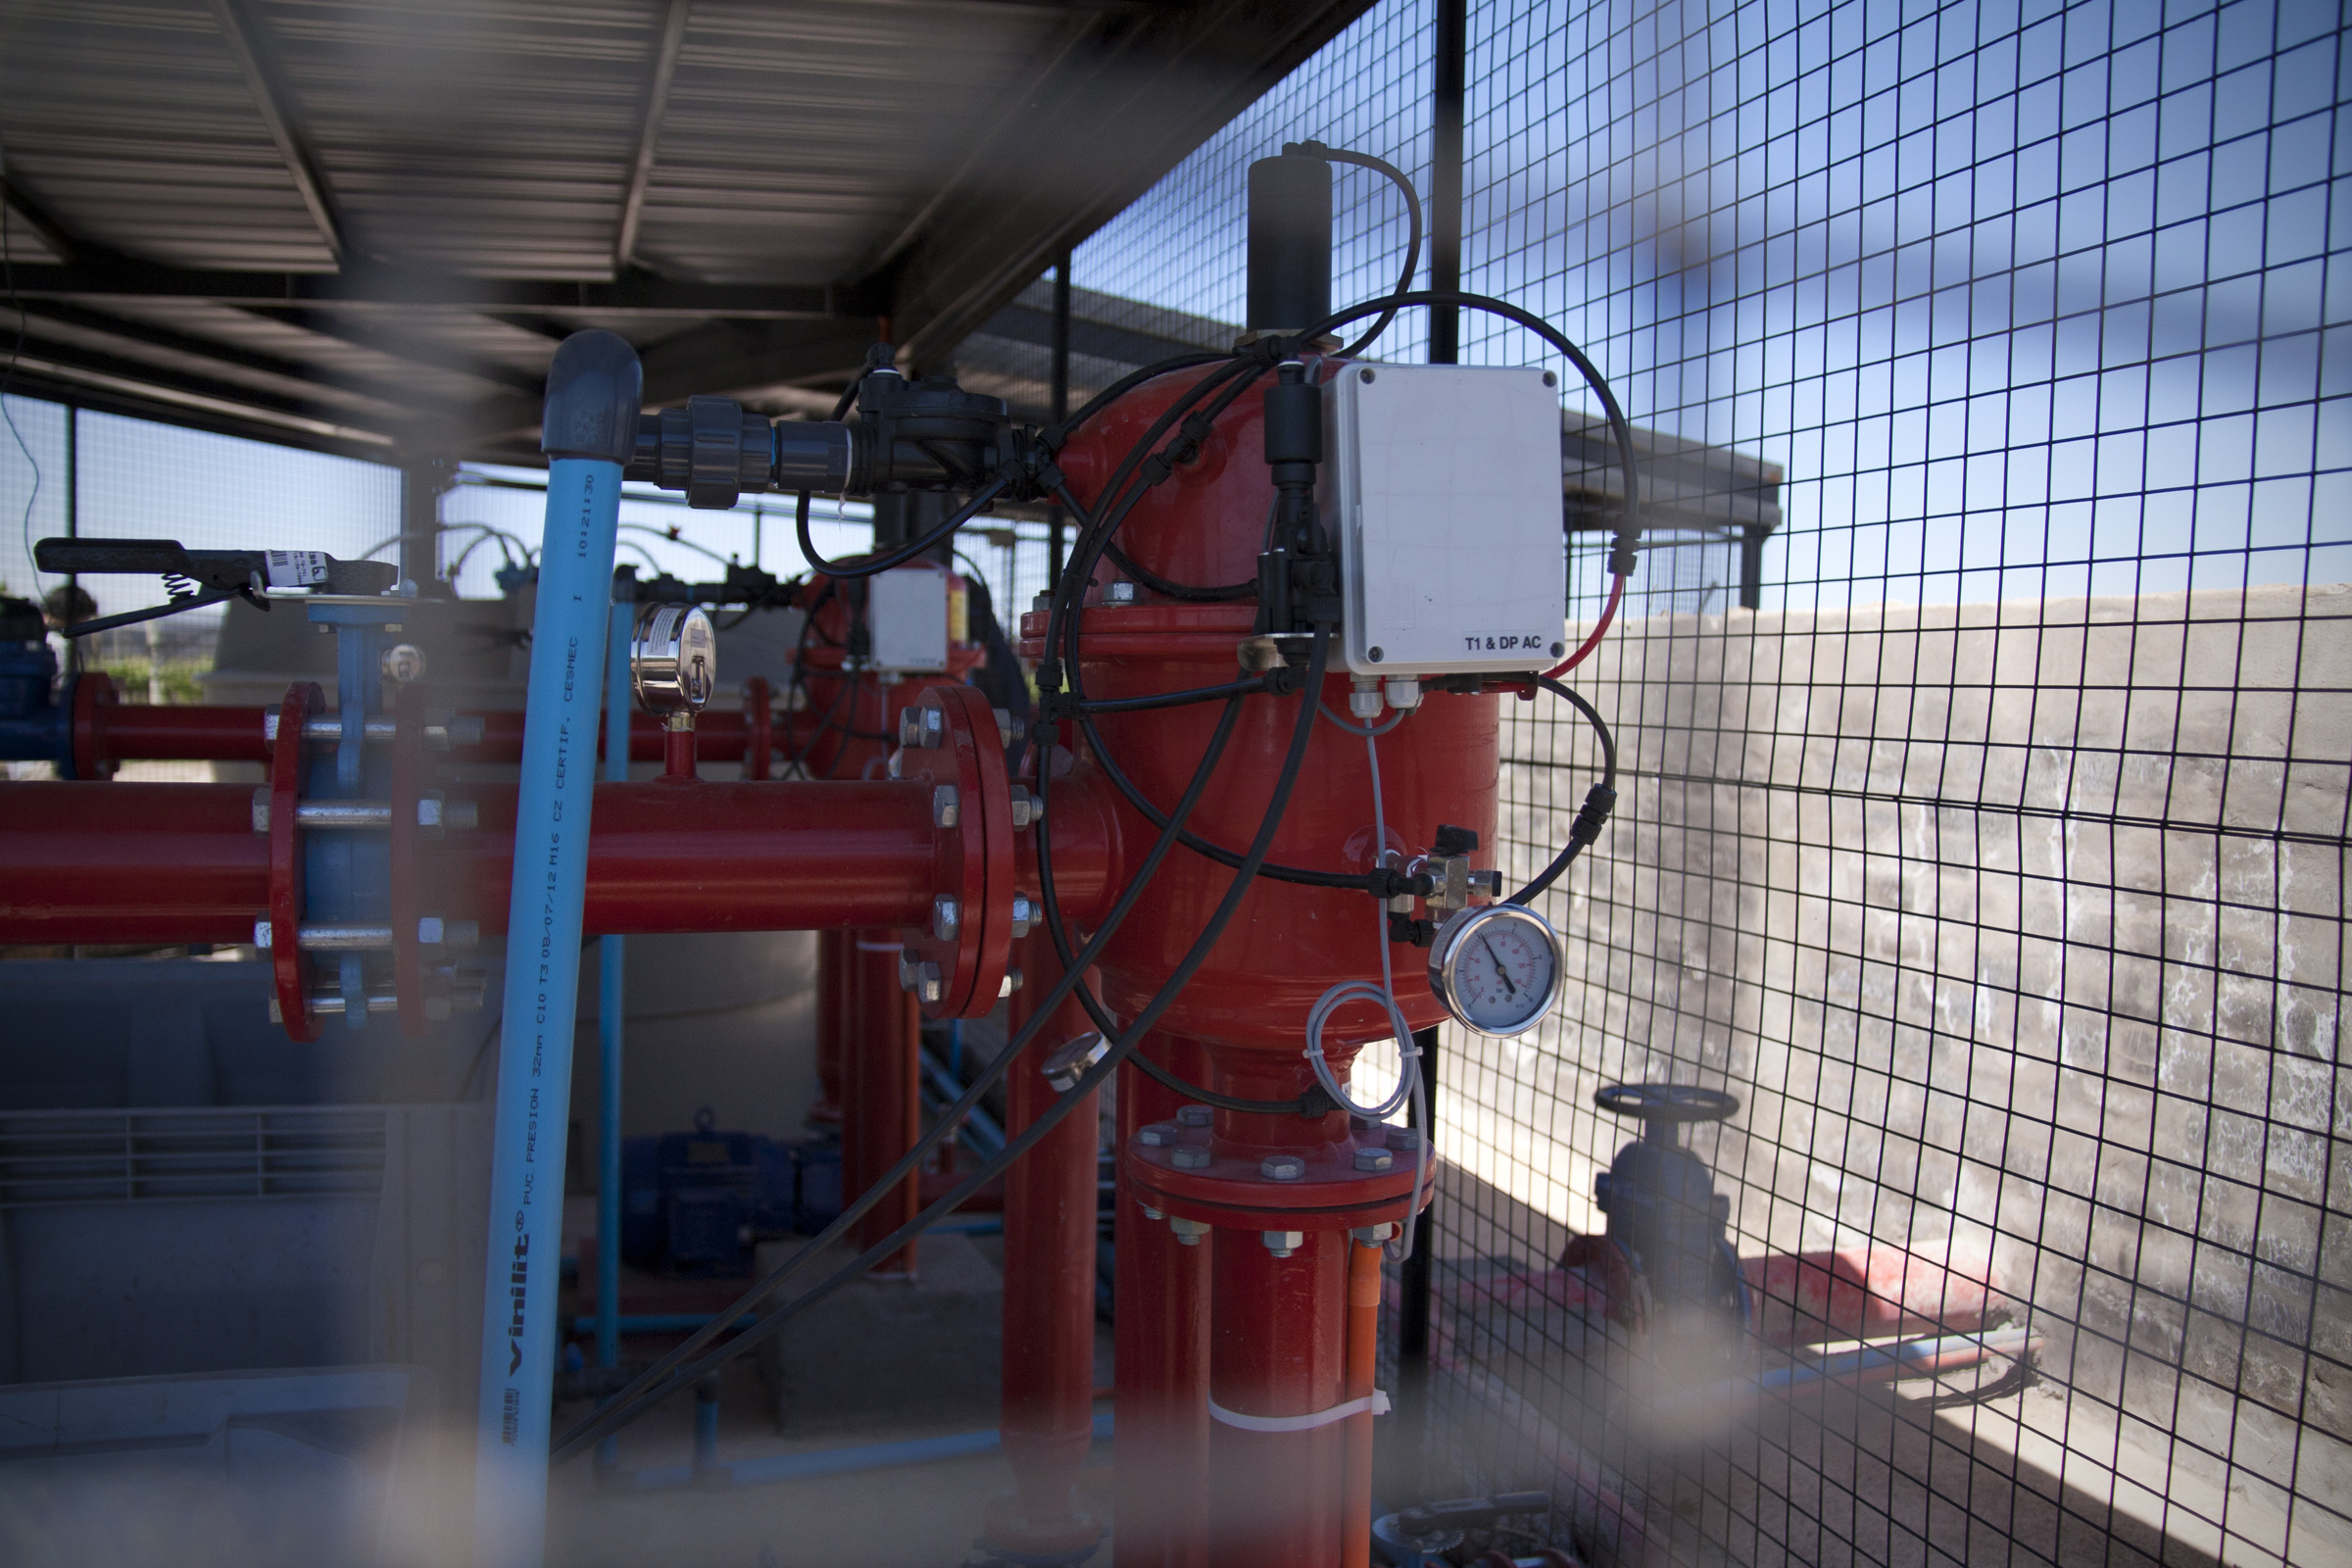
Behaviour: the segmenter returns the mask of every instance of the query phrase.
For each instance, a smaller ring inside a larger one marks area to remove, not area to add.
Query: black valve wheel
[[[1725,1120],[1738,1113],[1742,1104],[1739,1098],[1726,1092],[1689,1084],[1653,1083],[1605,1086],[1594,1093],[1595,1106],[1614,1115],[1638,1117],[1647,1121],[1678,1124]]]

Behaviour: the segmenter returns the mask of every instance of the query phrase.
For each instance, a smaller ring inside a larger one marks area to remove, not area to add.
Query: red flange
[[[908,748],[901,754],[902,775],[930,787],[938,859],[935,886],[940,890],[931,925],[904,930],[904,963],[926,1018],[985,1016],[1006,991],[1011,941],[1014,855],[1010,788],[993,710],[976,687],[942,685],[924,691],[915,708],[942,714],[938,745]],[[936,973],[936,991],[925,984]]]
[[[1211,1224],[1258,1230],[1315,1230],[1349,1229],[1400,1222],[1406,1217],[1414,1185],[1414,1157],[1408,1151],[1389,1151],[1380,1133],[1356,1134],[1338,1144],[1301,1145],[1286,1154],[1260,1146],[1225,1146],[1207,1127],[1192,1128],[1167,1121],[1140,1130],[1124,1152],[1127,1177],[1138,1199],[1164,1213]],[[1357,1169],[1358,1150],[1389,1153],[1387,1169]],[[1287,1178],[1268,1174],[1268,1166],[1299,1172]],[[1205,1152],[1207,1162],[1187,1168],[1178,1161],[1193,1161]],[[1147,1136],[1163,1140],[1155,1146],[1143,1141]]]
[[[102,671],[86,671],[74,682],[73,750],[73,777],[82,780],[112,779],[119,765],[109,753],[107,730],[109,721],[119,706],[119,695],[109,675]]]
[[[281,1021],[290,1040],[305,1044],[318,1038],[318,1022],[309,1009],[312,965],[300,946],[299,924],[304,910],[303,842],[297,821],[305,749],[298,741],[273,748],[269,797],[270,957]],[[316,682],[304,682],[290,687],[280,707],[279,734],[299,738],[302,724],[311,712],[323,710],[323,693]]]

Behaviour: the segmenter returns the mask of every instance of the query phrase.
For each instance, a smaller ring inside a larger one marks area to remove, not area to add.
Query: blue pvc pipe
[[[635,352],[612,333],[587,330],[564,341],[550,367],[542,444],[551,457],[526,701],[494,1126],[473,1521],[477,1568],[537,1568],[543,1559],[564,1159],[597,731],[622,467],[633,451],[643,376]]]
[[[600,939],[600,1048],[601,1054],[596,1341],[600,1366],[616,1367],[619,1353],[619,1279],[621,1209],[622,1083],[624,938],[607,935]],[[603,776],[609,781],[627,781],[630,700],[629,645],[635,605],[615,602],[611,609],[605,682],[605,739]]]

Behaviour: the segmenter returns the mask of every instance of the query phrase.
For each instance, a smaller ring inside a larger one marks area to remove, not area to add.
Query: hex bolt
[[[1199,1103],[1188,1103],[1177,1108],[1176,1119],[1179,1125],[1189,1128],[1206,1128],[1213,1124],[1213,1110],[1209,1105]]]
[[[960,908],[958,901],[951,895],[935,896],[931,928],[934,937],[943,942],[955,942],[958,931]]]
[[[956,786],[943,784],[935,787],[932,804],[932,811],[935,827],[942,829],[952,829],[957,826],[959,815],[959,796]]]
[[[1149,1220],[1159,1221],[1165,1218],[1164,1212],[1149,1204],[1139,1203],[1142,1212]]]
[[[1010,935],[1016,940],[1027,936],[1033,928],[1040,914],[1039,906],[1025,896],[1016,894],[1012,902]]]
[[[1009,792],[1011,821],[1016,830],[1025,829],[1043,818],[1043,803],[1024,786],[1013,785]]]
[[[898,979],[902,990],[911,991],[917,982],[918,972],[918,960],[912,947],[902,947],[898,958]]]
[[[900,722],[900,739],[902,748],[936,749],[945,744],[945,718],[941,710],[927,706],[914,706],[902,710]]]
[[[1366,1247],[1377,1247],[1386,1243],[1396,1229],[1394,1224],[1385,1223],[1372,1226],[1355,1228],[1349,1233],[1356,1244]]]
[[[942,1001],[944,993],[940,964],[925,961],[920,965],[915,993],[920,1003],[934,1004]]]
[[[1209,1150],[1197,1146],[1177,1147],[1170,1155],[1171,1162],[1176,1168],[1190,1170],[1205,1169],[1213,1159]]]
[[[1395,1158],[1388,1150],[1359,1147],[1354,1152],[1354,1168],[1360,1172],[1386,1172],[1392,1168]]]
[[[1197,1246],[1201,1238],[1207,1234],[1210,1228],[1206,1223],[1179,1217],[1169,1219],[1170,1229],[1180,1244],[1186,1246]]]
[[[1285,1182],[1299,1180],[1304,1174],[1306,1167],[1303,1159],[1296,1155],[1286,1154],[1277,1154],[1264,1157],[1260,1162],[1260,1174],[1270,1180]]]
[[[1009,997],[1022,988],[1024,977],[1022,971],[1017,967],[1009,967],[1002,981],[999,995],[1000,1000]]]
[[[1008,748],[1024,736],[1026,727],[1024,721],[1013,716],[1006,709],[997,708],[992,710],[999,731],[1002,746]]]
[[[1420,1146],[1420,1131],[1409,1127],[1389,1127],[1386,1132],[1385,1141],[1389,1150],[1396,1153],[1411,1154],[1417,1153]]]
[[[1152,1148],[1168,1147],[1176,1142],[1176,1129],[1167,1123],[1153,1123],[1141,1128],[1136,1135],[1137,1142],[1144,1147]]]
[[[902,710],[899,716],[899,745],[902,749],[919,746],[921,733],[920,708],[909,708]]]
[[[1303,1246],[1303,1233],[1293,1231],[1277,1231],[1269,1230],[1261,1233],[1261,1242],[1269,1252],[1276,1258],[1288,1258]]]
[[[1134,606],[1138,601],[1138,588],[1134,582],[1121,580],[1105,584],[1102,591],[1101,603],[1107,606]]]

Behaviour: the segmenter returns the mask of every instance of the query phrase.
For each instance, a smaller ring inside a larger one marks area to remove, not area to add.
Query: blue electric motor
[[[707,1106],[696,1113],[694,1131],[627,1139],[623,1145],[622,1254],[634,1265],[669,1275],[704,1276],[745,1273],[751,1264],[754,1237],[789,1231],[794,1221],[794,1166],[788,1152],[773,1139],[751,1133],[716,1130],[714,1111]]]

